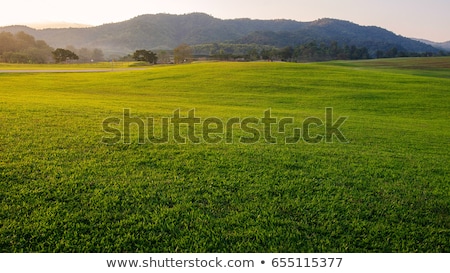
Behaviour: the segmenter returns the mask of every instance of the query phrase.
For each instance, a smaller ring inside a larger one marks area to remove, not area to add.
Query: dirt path
[[[13,70],[4,70],[0,69],[0,73],[88,73],[109,72],[127,71],[140,70],[145,70],[145,68],[118,68],[116,69],[68,69],[66,70],[62,69],[58,70],[54,69],[40,70],[39,69],[35,70],[19,70],[21,69]]]

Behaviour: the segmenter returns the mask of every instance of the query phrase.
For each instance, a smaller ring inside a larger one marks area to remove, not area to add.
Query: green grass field
[[[450,252],[450,58],[415,59],[411,58],[385,61],[337,62],[310,64],[270,63],[202,63],[174,66],[150,67],[144,70],[95,73],[0,73],[0,252]],[[101,139],[107,135],[102,129],[102,121],[109,117],[121,117],[124,108],[130,109],[133,117],[170,117],[177,108],[184,117],[191,108],[202,118],[262,117],[265,110],[270,108],[274,117],[293,117],[297,126],[309,116],[324,118],[326,107],[333,107],[335,121],[340,115],[349,117],[341,128],[348,141],[328,143],[269,144],[263,141],[250,145],[240,144],[236,134],[234,144],[175,144],[137,144],[137,131],[134,126],[131,134],[132,144],[104,145]],[[26,66],[0,65],[0,69],[30,69]],[[84,66],[67,65],[61,69],[86,69]]]

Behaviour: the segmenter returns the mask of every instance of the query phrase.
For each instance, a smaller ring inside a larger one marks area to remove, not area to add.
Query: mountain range
[[[421,42],[428,44],[436,48],[448,51],[450,51],[450,41],[438,43],[439,42],[435,42],[424,39],[414,39]]]
[[[215,43],[252,44],[275,46],[277,47],[294,46],[312,41],[328,43],[332,41],[336,41],[341,44],[354,45],[360,47],[367,47],[372,54],[378,50],[388,50],[395,47],[400,51],[415,52],[439,52],[440,48],[426,43],[397,35],[385,29],[374,26],[363,26],[347,21],[325,18],[310,22],[303,22],[282,19],[276,20],[233,19],[226,20],[215,18],[209,15],[201,13],[192,13],[183,15],[160,14],[150,15],[141,15],[126,21],[85,28],[60,28],[36,29],[25,26],[15,26],[1,27],[0,31],[7,31],[15,33],[21,31],[34,36],[37,39],[44,40],[52,47],[65,47],[69,45],[79,48],[100,48],[107,54],[128,54],[138,49],[173,49],[183,42],[192,45]]]

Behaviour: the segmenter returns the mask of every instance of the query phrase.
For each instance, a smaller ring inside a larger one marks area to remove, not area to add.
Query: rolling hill
[[[403,37],[381,28],[372,26],[361,26],[351,22],[333,19],[322,19],[311,22],[301,22],[290,20],[261,20],[243,19],[223,20],[201,13],[192,13],[183,15],[160,14],[152,15],[141,15],[126,21],[87,28],[75,28],[47,29],[39,30],[24,26],[17,26],[1,27],[0,31],[7,31],[14,32],[23,31],[39,39],[45,40],[48,44],[54,47],[64,47],[71,45],[76,47],[101,48],[107,53],[127,54],[137,49],[172,49],[181,43],[196,44],[203,44],[216,42],[220,43],[227,42],[232,43],[270,45],[281,47],[295,45],[314,40],[318,42],[325,42],[336,41],[357,46],[365,46],[372,52],[396,47],[400,50],[414,52],[438,52],[439,50],[422,42]]]

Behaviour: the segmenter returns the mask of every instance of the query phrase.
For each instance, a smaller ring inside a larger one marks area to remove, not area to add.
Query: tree
[[[105,60],[104,59],[104,54],[102,50],[97,48],[95,48],[92,53],[91,57],[91,61],[92,60],[96,62]]]
[[[335,59],[337,58],[339,53],[339,49],[338,42],[336,41],[332,41],[329,48],[329,52],[328,52],[331,59]]]
[[[185,44],[183,43],[174,49],[174,62],[177,63],[184,63],[190,61],[192,58],[192,51],[191,47],[187,44]]]
[[[252,61],[258,60],[260,57],[259,51],[254,47],[250,48],[246,53],[246,58]]]
[[[137,61],[144,61],[150,63],[156,64],[158,58],[156,53],[155,53],[151,51],[142,49],[143,50],[136,50],[133,55],[133,59]]]
[[[54,59],[56,63],[59,63],[71,60],[78,60],[79,58],[75,53],[69,50],[60,48],[57,48],[56,50],[52,52],[53,56]]]
[[[19,32],[14,35],[8,32],[0,32],[0,62],[19,63],[46,63],[50,61],[52,55],[51,53],[53,49],[44,41],[40,40],[35,40],[34,37],[23,32]]]
[[[386,52],[386,56],[389,58],[393,58],[397,57],[398,53],[398,49],[395,47],[392,48]]]
[[[380,59],[378,58],[384,58],[384,52],[381,50],[377,50],[376,54],[376,58]]]
[[[32,36],[22,31],[21,31],[15,34],[16,41],[16,45],[15,46],[18,51],[24,50],[28,48],[36,46],[35,45],[35,38]]]
[[[272,51],[268,49],[262,49],[260,53],[261,58],[264,60],[271,60],[273,56],[272,53]]]
[[[9,32],[1,32],[0,35],[0,55],[1,55],[5,52],[11,52],[15,50],[16,46],[15,47],[16,42],[15,38],[13,34]]]
[[[164,50],[163,50],[158,53],[158,60],[160,60],[160,63],[168,63],[170,62],[170,58],[168,52]]]
[[[283,48],[279,51],[279,54],[280,58],[284,61],[290,61],[293,56],[294,52],[294,49],[290,46]]]
[[[82,48],[77,51],[74,51],[74,53],[78,55],[81,62],[90,62],[91,58],[91,52],[86,48]]]

